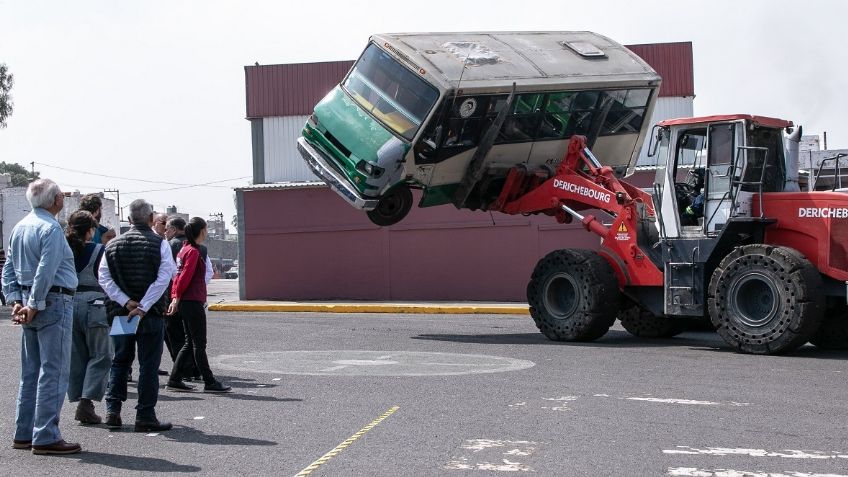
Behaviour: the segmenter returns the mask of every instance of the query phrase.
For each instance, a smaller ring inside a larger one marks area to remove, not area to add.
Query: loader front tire
[[[711,320],[718,333],[731,347],[743,353],[770,354],[789,352],[803,345],[813,337],[822,322],[825,300],[822,290],[822,279],[816,268],[800,253],[788,247],[756,244],[736,247],[721,262],[712,275],[708,292],[708,302]]]
[[[540,331],[548,338],[555,341],[591,341],[603,336],[614,322],[621,297],[615,274],[607,261],[596,253],[588,250],[567,249],[551,252],[537,263],[527,288],[527,295],[531,315]]]

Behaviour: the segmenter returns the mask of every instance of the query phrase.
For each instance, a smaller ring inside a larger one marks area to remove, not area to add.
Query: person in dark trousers
[[[136,334],[113,336],[114,354],[106,396],[106,425],[111,429],[122,428],[121,413],[122,404],[127,398],[127,374],[138,348],[139,372],[137,387],[138,398],[134,431],[139,432],[158,432],[172,429],[171,423],[158,420],[155,409],[158,399],[159,384],[157,371],[161,362],[164,336],[164,315],[167,309],[167,298],[164,293],[176,269],[168,243],[152,231],[153,206],[140,198],[129,205],[132,225],[129,231],[109,242],[99,269],[99,282],[108,296],[107,313],[111,320],[117,315],[139,320]]]
[[[185,334],[183,324],[178,312],[174,312],[173,314],[166,316],[165,341],[173,362],[176,362],[177,356],[179,352],[185,344]],[[179,252],[182,248],[186,241],[185,230],[186,222],[182,217],[174,216],[167,221],[165,233],[171,247],[172,255],[175,261]],[[187,366],[183,380],[190,380],[201,381],[202,377],[199,372],[192,358]],[[206,248],[202,245],[200,249],[202,255],[207,255]],[[169,287],[167,293],[170,298],[171,288]]]
[[[98,223],[90,212],[78,210],[69,217],[65,235],[73,253],[78,282],[74,304],[70,375],[68,393],[68,398],[71,403],[78,402],[74,418],[82,424],[100,424],[103,418],[95,413],[93,401],[101,401],[104,395],[112,358],[112,349],[105,306],[106,296],[98,282],[97,273],[104,250],[104,245],[91,241]]]
[[[189,391],[194,388],[182,382],[186,370],[193,359],[204,380],[204,392],[230,392],[231,388],[216,380],[210,368],[206,354],[207,336],[207,328],[205,306],[207,296],[206,279],[207,265],[201,254],[200,245],[205,241],[207,234],[206,222],[201,217],[193,217],[185,228],[186,242],[177,256],[177,273],[173,281],[171,295],[172,301],[168,308],[168,315],[178,312],[183,322],[186,340],[176,359],[166,389],[177,391]]]
[[[72,251],[55,216],[64,207],[64,195],[56,183],[48,179],[38,179],[27,186],[26,197],[33,210],[12,229],[6,263],[3,267],[2,278],[3,293],[12,304],[12,322],[22,327],[20,359],[21,363],[20,384],[17,401],[14,438],[12,444],[13,449],[31,450],[33,454],[70,454],[80,452],[80,444],[64,442],[58,425],[60,414],[68,388],[71,351],[71,337],[73,321],[73,298],[78,282]]]

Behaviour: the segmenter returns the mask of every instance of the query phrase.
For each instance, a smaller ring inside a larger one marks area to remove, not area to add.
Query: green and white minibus
[[[639,155],[660,84],[660,77],[646,62],[625,47],[601,35],[589,32],[483,32],[475,33],[407,33],[374,35],[344,80],[316,105],[298,140],[298,150],[316,174],[353,206],[367,211],[370,219],[378,225],[390,225],[404,218],[413,202],[411,189],[423,189],[419,207],[452,204],[460,208],[484,208],[497,196],[509,169],[521,163],[532,169],[546,164],[554,168],[565,154],[569,138],[575,134],[586,135],[597,158],[623,176],[631,172]],[[472,167],[477,176],[468,180]]]

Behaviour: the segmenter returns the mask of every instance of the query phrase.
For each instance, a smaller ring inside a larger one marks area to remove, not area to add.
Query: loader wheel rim
[[[779,294],[773,282],[764,275],[759,273],[752,273],[741,279],[733,286],[730,305],[736,309],[741,323],[751,327],[761,327],[769,323],[776,314],[778,306],[778,298]]]
[[[570,316],[576,311],[578,304],[578,298],[577,294],[578,288],[574,279],[570,274],[559,273],[552,276],[548,281],[544,296],[545,308],[556,318],[565,318]]]

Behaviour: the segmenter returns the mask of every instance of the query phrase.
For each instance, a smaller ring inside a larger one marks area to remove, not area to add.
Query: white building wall
[[[266,183],[313,181],[319,180],[311,171],[297,151],[296,142],[307,119],[307,116],[263,117],[264,178]],[[693,97],[663,97],[658,99],[650,122],[651,127],[661,120],[685,117],[691,117],[693,113]],[[650,137],[646,137],[637,165],[654,165],[655,158],[647,158],[647,147]]]
[[[297,150],[296,142],[307,119],[307,116],[287,116],[285,117],[271,117],[263,118],[264,177],[266,183],[283,182],[314,181],[318,179],[311,171]]]
[[[651,129],[654,125],[663,120],[687,117],[692,117],[694,113],[693,104],[693,97],[662,97],[657,100],[650,122],[650,127],[644,142],[637,164],[639,166],[655,165],[657,157],[647,157],[648,146],[650,142]]]
[[[8,249],[10,234],[15,225],[31,211],[31,207],[26,197],[26,187],[8,187],[0,190],[0,220],[2,220],[2,242],[4,250]],[[116,212],[115,202],[113,199],[103,198],[103,204],[101,224],[118,229],[118,218]],[[59,222],[64,226],[67,222],[67,217],[78,209],[80,194],[76,193],[65,198],[65,205],[58,215]]]

